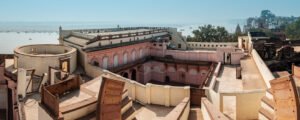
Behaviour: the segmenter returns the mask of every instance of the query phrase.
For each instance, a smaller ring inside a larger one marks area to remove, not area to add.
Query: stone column
[[[166,85],[168,86],[164,86],[165,102],[165,106],[169,107],[170,105],[170,86]]]
[[[17,87],[17,95],[22,95],[23,99],[26,95],[26,86],[27,88],[26,81],[27,81],[26,78],[26,70],[21,68],[18,68],[18,73],[17,80],[18,78]]]
[[[136,85],[134,81],[130,81],[131,85],[130,83],[131,92],[131,96],[132,100],[135,100],[136,98]]]
[[[146,86],[146,92],[147,104],[151,104],[151,83],[147,83]]]

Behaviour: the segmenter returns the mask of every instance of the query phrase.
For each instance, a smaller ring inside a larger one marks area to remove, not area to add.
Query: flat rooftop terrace
[[[217,79],[220,83],[219,82],[219,86],[218,90],[221,91],[231,92],[236,91],[251,90],[266,89],[266,86],[264,82],[263,78],[260,73],[254,61],[251,57],[246,57],[248,58],[241,59],[240,64],[242,71],[241,70],[242,79],[236,79],[236,68],[239,66],[229,65],[223,65],[220,71],[219,75]]]

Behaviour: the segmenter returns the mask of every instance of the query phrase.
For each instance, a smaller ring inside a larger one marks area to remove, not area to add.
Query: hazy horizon
[[[225,0],[200,1],[188,0],[183,1],[181,0],[165,0],[161,1],[153,0],[128,0],[124,1],[116,0],[107,1],[97,0],[87,0],[83,1],[79,0],[39,0],[41,1],[33,0],[19,1],[12,0],[8,1],[0,1],[0,22],[80,22],[116,22],[127,23],[150,24],[188,24],[209,23],[214,24],[220,22],[225,22],[244,19],[251,17],[259,16],[261,10],[267,9],[279,16],[300,16],[300,10],[298,7],[300,1],[294,0],[285,1],[277,0],[263,0],[265,1],[257,0]]]

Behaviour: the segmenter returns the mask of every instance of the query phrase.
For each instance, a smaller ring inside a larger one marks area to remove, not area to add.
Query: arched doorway
[[[131,71],[131,79],[135,81],[136,81],[136,71],[137,70],[133,69]]]
[[[169,83],[170,82],[170,78],[171,77],[167,76],[165,78],[165,83]]]
[[[126,72],[125,71],[122,75],[123,77],[128,78],[128,73]]]
[[[106,55],[104,58],[103,56],[102,63],[102,67],[103,69],[107,69],[108,67],[108,57]]]

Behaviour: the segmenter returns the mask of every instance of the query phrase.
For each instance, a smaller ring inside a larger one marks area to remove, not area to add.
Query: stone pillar
[[[146,86],[146,92],[147,104],[151,104],[151,83],[147,83]]]
[[[44,78],[43,76],[41,83],[39,87],[39,92],[41,92],[41,90],[42,86],[46,83],[48,78],[48,74],[46,73],[43,74]]]
[[[165,106],[169,107],[170,105],[170,86],[166,85],[168,86],[164,86],[165,102]]]
[[[18,81],[17,84],[17,95],[22,95],[23,99],[26,95],[26,86],[27,88],[26,81],[26,70],[21,68],[18,68],[18,73],[17,77]]]
[[[131,90],[131,96],[132,100],[135,100],[136,98],[136,85],[134,81],[129,81],[131,82],[130,86]]]
[[[186,97],[190,97],[190,86],[186,86],[184,87],[185,95]]]

